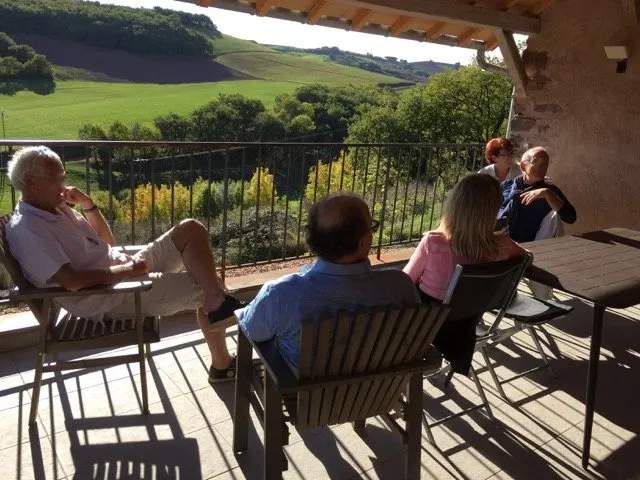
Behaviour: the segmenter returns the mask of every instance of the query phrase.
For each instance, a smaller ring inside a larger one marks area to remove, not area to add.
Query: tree
[[[7,34],[0,32],[0,57],[9,56],[12,48],[16,46],[16,44]]]
[[[350,125],[348,141],[352,143],[374,141],[397,142],[454,143],[476,142],[484,143],[489,139],[503,134],[506,128],[512,85],[510,79],[502,75],[482,70],[476,67],[463,67],[458,70],[435,74],[428,84],[414,88],[400,98],[396,108],[392,103],[360,114],[357,120]]]
[[[259,112],[256,118],[256,130],[258,134],[258,141],[275,141],[284,139],[287,131],[285,124],[274,112],[269,111]]]
[[[154,124],[160,133],[161,139],[169,141],[183,141],[187,140],[193,128],[193,124],[190,119],[174,113],[170,113],[167,115],[158,117],[154,120]]]
[[[301,137],[310,133],[314,131],[316,126],[313,121],[309,116],[305,114],[301,114],[292,119],[288,126],[288,133],[290,138],[296,139],[297,137]]]
[[[108,138],[106,133],[104,129],[101,125],[97,124],[91,124],[89,123],[84,125],[79,129],[78,136],[79,140],[107,140]]]
[[[201,141],[249,141],[256,140],[259,136],[258,126],[256,120],[258,114],[265,111],[263,103],[259,100],[247,98],[239,94],[220,94],[217,99],[194,111],[191,116],[194,137]]]

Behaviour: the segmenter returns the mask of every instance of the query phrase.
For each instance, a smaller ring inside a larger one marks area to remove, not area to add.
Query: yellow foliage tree
[[[315,198],[318,199],[331,193],[342,191],[350,191],[354,185],[354,169],[352,159],[347,155],[339,154],[337,158],[331,162],[319,162],[317,167],[311,167],[308,173],[308,179],[305,191],[305,196],[307,200],[313,201],[315,191]],[[363,184],[361,178],[356,178],[354,190],[361,193]]]
[[[146,222],[151,220],[152,210],[152,193],[154,188],[151,183],[137,186],[134,193],[134,213],[136,222]],[[162,185],[155,188],[155,220],[158,222],[169,222],[171,218],[171,208],[172,202],[171,189],[171,185]],[[176,222],[188,217],[190,197],[188,188],[175,181],[173,192],[174,218]],[[120,207],[123,223],[131,224],[131,199],[122,200]]]
[[[274,175],[270,173],[269,168],[265,167],[256,169],[248,185],[245,190],[244,197],[244,206],[254,206],[258,204],[261,206],[270,206],[272,202],[277,199],[277,193],[274,185],[275,185]]]

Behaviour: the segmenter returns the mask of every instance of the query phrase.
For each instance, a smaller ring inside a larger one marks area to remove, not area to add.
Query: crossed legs
[[[208,319],[208,313],[218,310],[223,301],[226,288],[222,280],[217,273],[213,253],[210,246],[208,233],[205,227],[198,221],[188,218],[173,228],[170,235],[173,242],[180,254],[185,268],[191,275],[203,291],[203,305],[197,309],[196,315],[198,323],[202,331],[212,356],[212,365],[217,369],[226,369],[232,360],[226,345],[225,332],[223,328],[210,330]]]

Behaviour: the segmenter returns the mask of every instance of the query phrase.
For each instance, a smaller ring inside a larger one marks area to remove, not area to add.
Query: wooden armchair
[[[380,415],[386,423],[400,432],[407,447],[406,468],[407,478],[418,479],[420,475],[422,385],[423,373],[440,368],[441,356],[430,344],[449,311],[448,307],[440,305],[419,305],[406,308],[380,308],[354,313],[343,313],[316,321],[304,319],[301,328],[299,376],[295,373],[280,353],[274,341],[257,343],[249,340],[239,328],[233,447],[235,453],[246,451],[248,447],[249,405],[253,406],[262,423],[264,431],[264,479],[280,478],[287,465],[282,447],[289,442],[285,420],[300,430],[313,427],[352,422],[357,429],[363,427],[367,418]],[[402,411],[405,423],[404,429],[390,413],[393,409]],[[251,360],[254,348],[262,363]]]
[[[16,286],[10,293],[11,301],[26,302],[40,325],[40,335],[38,345],[34,385],[29,420],[30,425],[35,424],[43,371],[44,372],[117,365],[139,361],[144,414],[148,412],[148,400],[145,363],[145,350],[149,356],[149,343],[160,341],[159,322],[157,317],[142,317],[141,311],[140,292],[147,291],[153,287],[150,281],[123,282],[115,285],[94,287],[73,292],[68,291],[61,287],[37,288],[30,284],[23,275],[19,266],[11,254],[6,239],[6,226],[11,218],[11,213],[0,217],[0,260]],[[104,319],[99,321],[75,316],[65,312],[54,302],[57,298],[69,296],[104,295],[134,292],[136,313],[135,318],[123,320]],[[138,345],[138,354],[111,356],[82,360],[58,361],[58,354],[65,352],[109,348],[116,348]],[[52,361],[46,362],[48,354],[53,356]]]

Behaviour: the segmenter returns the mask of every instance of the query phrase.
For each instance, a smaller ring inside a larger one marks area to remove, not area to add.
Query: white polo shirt
[[[82,215],[65,204],[57,208],[56,214],[40,209],[20,200],[16,207],[10,223],[7,227],[6,234],[11,253],[19,264],[25,277],[35,286],[41,288],[57,286],[50,278],[64,265],[69,263],[72,268],[79,270],[104,269],[118,263],[117,254],[96,232]],[[123,302],[124,294],[96,295],[86,297],[74,297],[58,298],[58,303],[69,312],[81,316],[95,316],[110,310]]]

